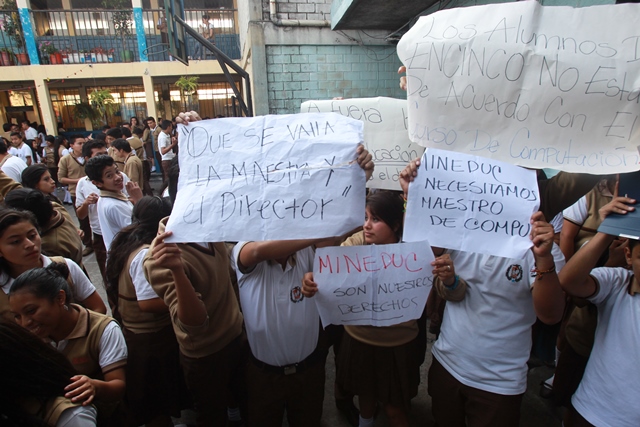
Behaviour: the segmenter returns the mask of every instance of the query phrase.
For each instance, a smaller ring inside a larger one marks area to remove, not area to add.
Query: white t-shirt
[[[232,264],[237,274],[239,291],[248,339],[252,353],[260,361],[275,366],[284,366],[300,362],[310,355],[317,346],[319,331],[319,314],[314,301],[303,297],[301,290],[301,282],[304,274],[313,270],[314,250],[311,246],[296,252],[294,266],[289,259],[284,270],[279,263],[264,261],[256,265],[252,271],[246,274],[241,273],[237,267],[237,261],[241,248],[248,242],[240,242],[234,248],[232,254]]]
[[[70,273],[73,284],[73,292],[75,300],[81,302],[85,300],[95,292],[96,292],[96,288],[89,279],[75,262],[65,257],[65,261]],[[8,294],[15,279],[11,277],[3,271],[0,275],[0,283],[2,283],[2,289],[6,295]],[[46,267],[52,263],[51,259],[45,255],[41,255],[43,267]]]
[[[22,181],[21,174],[24,169],[27,168],[27,164],[20,157],[12,155],[6,159],[4,163],[0,168],[3,172],[15,181],[21,183]]]
[[[482,254],[456,251],[450,251],[456,273],[468,283],[466,295],[461,302],[447,302],[444,314],[440,336],[433,346],[433,355],[453,377],[465,385],[493,393],[505,395],[517,395],[525,392],[527,383],[527,362],[532,344],[531,327],[536,320],[531,291],[536,278],[531,275],[535,258],[530,250],[524,259],[511,259]],[[553,253],[557,271],[564,266],[564,258],[558,246],[554,244]]]
[[[133,204],[128,201],[124,201],[110,197],[101,197],[97,201],[97,211],[101,230],[105,247],[108,251],[115,236],[119,231],[131,224],[131,216],[133,208]]]
[[[587,201],[586,196],[582,196],[578,201],[563,211],[563,218],[577,225],[582,225],[588,216],[588,212]]]
[[[139,251],[137,255],[133,259],[129,268],[129,274],[132,280],[135,289],[137,301],[142,301],[154,299],[159,297],[152,288],[145,276],[143,265],[144,258],[148,251],[148,247]]]
[[[10,153],[22,159],[26,164],[27,161],[27,157],[32,158],[33,154],[32,151],[29,146],[25,143],[24,143],[19,147],[15,147],[15,153]],[[36,162],[32,159],[33,163],[35,163]]]
[[[598,307],[598,321],[593,348],[581,382],[572,399],[573,406],[587,421],[598,427],[640,427],[640,408],[637,404],[637,398],[640,394],[640,372],[637,359],[640,354],[640,294],[629,295],[628,287],[633,277],[633,272],[622,268],[596,268],[590,273],[599,284],[599,292],[589,300]]]
[[[563,224],[563,214],[564,213],[560,212],[549,222],[553,227],[556,234],[561,232]]]
[[[164,133],[165,132],[160,132],[158,136],[158,145],[159,151],[162,157],[162,160],[165,161],[171,160],[175,157],[175,153],[171,150],[164,154],[162,154],[162,149],[171,146],[171,136]]]
[[[89,178],[86,177],[79,180],[76,187],[76,209],[82,205],[90,194],[94,193],[99,196],[100,192],[98,188],[92,182]],[[97,203],[88,206],[88,216],[92,232],[99,235],[102,235],[100,224],[97,212]],[[123,177],[123,182],[125,187],[122,191],[128,198],[128,194],[126,190],[126,185],[130,180],[127,175],[121,172]]]
[[[25,139],[28,140],[33,140],[37,139],[38,135],[38,134],[37,130],[32,127],[29,127],[28,129],[24,131]]]

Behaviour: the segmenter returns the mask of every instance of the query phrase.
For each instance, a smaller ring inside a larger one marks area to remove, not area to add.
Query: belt
[[[291,375],[303,372],[305,370],[313,366],[318,362],[322,360],[326,357],[327,353],[326,349],[321,349],[319,345],[310,355],[300,362],[284,366],[278,366],[270,365],[259,360],[251,353],[251,361],[260,369],[282,375]]]

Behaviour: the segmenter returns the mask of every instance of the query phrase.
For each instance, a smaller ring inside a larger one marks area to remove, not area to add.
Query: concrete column
[[[263,28],[259,25],[249,24],[249,37],[251,48],[252,74],[251,78],[252,96],[254,107],[254,115],[256,116],[269,114],[269,108],[267,74],[267,64],[265,40]]]
[[[18,13],[21,23],[25,45],[26,52],[29,56],[30,63],[33,65],[40,65],[39,61],[38,50],[34,32],[34,28],[32,23],[30,9],[31,9],[29,0],[17,0]]]
[[[85,86],[80,86],[78,89],[81,101],[82,102],[89,102],[88,96],[86,90]],[[85,119],[85,128],[89,131],[93,131],[93,125],[90,119]]]
[[[75,36],[75,29],[73,17],[71,13],[65,13],[65,17],[67,25],[67,29],[69,36]],[[62,6],[63,10],[68,11],[72,11],[71,0],[62,0]]]
[[[50,95],[49,89],[44,79],[35,79],[34,82],[36,87],[37,97],[39,103],[41,115],[41,122],[47,130],[47,133],[53,135],[57,135],[57,122]]]
[[[148,62],[147,46],[145,30],[144,25],[142,0],[132,0],[133,14],[136,29],[136,33],[138,45],[139,57],[141,62]]]
[[[143,83],[145,91],[146,100],[147,108],[147,116],[157,118],[157,113],[155,96],[154,91],[153,79],[147,72],[142,76],[143,80]]]

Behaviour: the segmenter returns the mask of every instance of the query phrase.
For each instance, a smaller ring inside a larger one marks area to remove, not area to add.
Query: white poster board
[[[399,58],[407,68],[409,137],[424,146],[468,153],[529,167],[601,174],[629,172],[640,169],[638,147],[640,139],[640,6],[636,4],[609,5],[578,8],[552,6],[544,7],[534,0],[445,10],[421,18],[402,38],[398,46]]]
[[[423,155],[417,176],[409,187],[403,237],[407,241],[419,241],[427,239],[433,246],[512,258],[523,256],[532,244],[530,240],[530,216],[539,209],[539,193],[535,171],[490,159],[436,149],[428,148]]]
[[[372,156],[375,166],[375,170],[371,178],[367,183],[367,188],[375,188],[395,190],[401,190],[399,182],[399,175],[406,165],[412,160],[421,156],[424,151],[424,147],[410,141],[407,132],[407,101],[386,97],[360,98],[338,100],[313,100],[302,103],[301,108],[301,113],[333,112],[364,122],[364,140],[365,146]]]
[[[178,195],[166,228],[174,233],[171,242],[208,242],[225,241],[318,238],[340,235],[361,225],[364,214],[365,173],[357,163],[356,148],[362,141],[362,123],[333,113],[322,113],[205,120],[178,126],[180,175]]]
[[[388,326],[419,318],[423,312],[432,284],[433,279],[431,262],[435,260],[429,242],[420,242],[385,245],[371,245],[344,247],[321,248],[317,250],[314,265],[314,280],[318,285],[318,291],[314,297],[324,327],[330,324]]]

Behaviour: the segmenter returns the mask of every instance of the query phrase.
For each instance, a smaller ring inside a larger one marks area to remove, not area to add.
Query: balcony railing
[[[60,10],[36,10],[32,11],[39,54],[42,63],[56,63],[60,60],[65,63],[106,62],[124,62],[139,61],[142,52],[151,61],[163,61],[169,59],[169,49],[166,38],[158,28],[158,22],[164,14],[164,10],[143,10],[143,29],[136,28],[132,10],[83,10],[75,9],[70,11]],[[216,44],[232,58],[238,59],[240,54],[235,10],[189,10],[184,13],[188,22],[197,28],[201,21],[203,13],[209,15],[214,24],[215,30]],[[131,34],[118,33],[114,27],[113,18],[116,13],[130,13],[131,21]],[[144,31],[147,49],[140,53],[137,36],[139,31]],[[189,37],[188,44],[190,52],[194,52],[195,42]],[[45,53],[45,50],[58,51],[58,54]]]
[[[19,14],[17,10],[13,11],[6,11],[4,10],[0,12],[0,65],[4,66],[17,64],[22,65],[29,65],[29,59],[26,53],[25,44]]]

